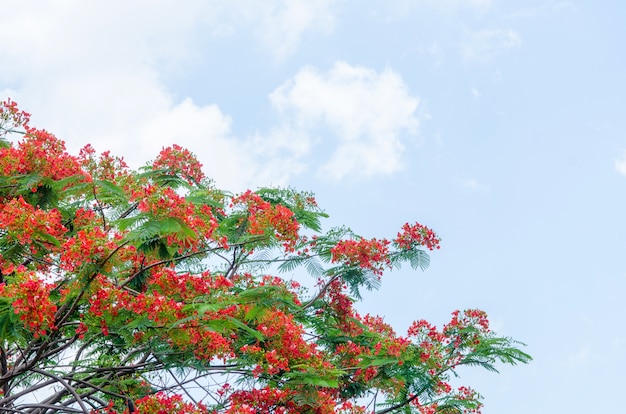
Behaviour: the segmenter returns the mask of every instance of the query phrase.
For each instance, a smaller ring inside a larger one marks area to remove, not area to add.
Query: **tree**
[[[130,170],[122,159],[86,146],[76,156],[68,154],[62,141],[46,131],[29,126],[29,115],[8,99],[0,109],[0,413],[133,413],[459,413],[480,412],[480,395],[468,387],[453,388],[449,382],[459,366],[475,365],[494,371],[497,363],[527,363],[531,358],[519,349],[520,343],[491,332],[486,314],[479,310],[454,311],[450,322],[440,329],[422,320],[414,322],[405,335],[399,335],[380,317],[360,314],[353,308],[362,291],[379,286],[383,272],[407,262],[415,269],[425,269],[429,263],[428,251],[439,248],[439,237],[423,224],[405,224],[393,239],[364,239],[345,227],[322,231],[321,220],[326,217],[311,194],[284,188],[264,188],[235,195],[218,189],[203,174],[199,163],[189,151],[176,145],[163,149],[154,161],[137,171]]]

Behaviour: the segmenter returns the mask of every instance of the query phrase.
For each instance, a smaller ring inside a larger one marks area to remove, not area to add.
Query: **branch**
[[[381,414],[390,413],[407,405],[419,397],[419,394],[416,394],[404,401],[381,411],[376,412],[376,414]]]
[[[333,282],[341,277],[339,274],[332,277],[315,296],[303,305],[300,310],[302,311],[306,309],[323,296]]]
[[[376,412],[375,414],[384,414],[392,412],[409,404],[416,399],[427,389],[424,387],[416,393],[411,397],[404,401],[381,411]],[[449,366],[440,370],[433,375],[433,380],[438,378],[447,371],[453,369],[453,367]]]
[[[68,407],[62,408],[56,405],[43,404],[39,403],[35,403],[31,404],[23,404],[19,407],[30,408],[38,408],[49,409],[54,410],[55,413],[61,412],[80,413],[89,413],[89,411],[85,411],[80,409]],[[11,412],[15,412],[23,414],[23,410],[11,410]]]
[[[80,397],[76,392],[64,379],[46,371],[36,368],[31,368],[32,371],[51,378],[54,379],[66,388],[69,393],[76,399],[76,401],[80,406],[85,414],[89,414],[89,411]],[[73,411],[76,412],[81,412],[79,411]]]
[[[51,378],[50,380],[33,385],[23,390],[13,394],[9,396],[5,395],[0,401],[0,406],[4,406],[6,404],[32,392],[50,385],[57,381]]]
[[[171,371],[171,369],[166,367],[167,368],[165,368],[172,378],[177,384],[185,393],[190,400],[197,405],[198,403],[191,395],[183,385],[178,379],[176,375]],[[165,367],[165,364],[163,364],[155,355],[155,359]]]
[[[225,278],[230,279],[234,276],[239,267],[240,264],[238,263],[237,256],[237,251],[239,246],[235,246],[233,249],[233,255],[232,262],[228,260],[229,264],[229,268],[226,271],[224,275]]]
[[[87,281],[73,302],[69,307],[65,304],[59,308],[55,314],[55,325],[59,326],[62,325],[73,312],[78,305],[80,300],[91,283],[97,275],[95,272]],[[103,261],[98,264],[98,268],[102,266],[109,260],[122,248],[130,242],[126,241],[117,246]],[[61,316],[63,312],[66,312],[64,316]]]
[[[140,202],[136,202],[133,204],[126,210],[117,218],[118,220],[126,217],[131,213],[138,207],[139,203]]]
[[[219,247],[214,247],[205,249],[198,251],[189,253],[185,255],[168,259],[161,260],[153,263],[139,270],[132,275],[118,287],[122,288],[126,288],[131,281],[142,273],[154,267],[166,264],[172,262],[177,262],[196,256],[204,254],[209,253],[223,249],[220,245]],[[246,242],[234,244],[230,246],[232,247],[243,246]]]
[[[0,375],[4,376],[5,375],[6,375],[8,371],[7,358],[7,354],[5,349],[4,346],[0,346]],[[2,388],[3,396],[8,396],[9,394],[10,389],[8,381],[2,385]]]
[[[106,217],[104,213],[104,207],[103,207],[98,199],[96,191],[96,187],[95,182],[92,188],[92,192],[95,200],[97,204],[97,209],[100,213],[103,224],[102,227],[103,229],[107,229],[107,226]]]

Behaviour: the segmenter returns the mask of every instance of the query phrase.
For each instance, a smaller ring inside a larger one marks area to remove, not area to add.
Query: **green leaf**
[[[117,185],[110,181],[106,180],[94,180],[95,185],[100,187],[110,193],[118,196],[121,198],[125,198],[125,192]]]
[[[265,338],[261,333],[256,330],[251,328],[247,325],[239,320],[229,316],[225,317],[237,327],[246,332],[254,338],[260,341],[264,340]]]
[[[149,218],[144,214],[138,214],[138,215],[130,217],[121,218],[113,221],[112,224],[116,226],[120,231],[124,231],[130,228],[134,228],[136,225],[140,225],[146,222]]]
[[[16,341],[20,335],[19,335],[13,315],[14,315],[13,309],[8,299],[9,298],[0,297],[0,344],[2,344],[6,341]]]
[[[62,246],[58,239],[51,235],[47,233],[37,230],[36,229],[33,233],[35,236],[43,241],[58,247]]]
[[[396,358],[375,358],[373,359],[365,358],[357,365],[362,368],[373,366],[379,366],[391,364],[397,365],[398,363],[398,359]]]
[[[193,311],[197,312],[199,316],[201,316],[208,312],[215,312],[222,308],[222,305],[215,303],[195,303],[191,304],[188,304],[183,307],[183,310],[187,312]]]
[[[146,328],[153,325],[152,321],[147,317],[145,316],[140,316],[135,319],[132,320],[125,325],[125,328],[129,329],[129,330]]]
[[[257,320],[267,313],[268,308],[263,306],[254,306],[245,314],[244,319],[247,321]]]
[[[335,378],[326,378],[315,376],[307,376],[301,378],[302,383],[311,385],[324,387],[331,388],[338,388],[339,384],[338,380]]]
[[[106,180],[94,180],[94,185],[100,188],[97,194],[97,198],[101,201],[106,202],[125,203],[129,202],[126,194],[122,188],[110,181]]]
[[[31,191],[31,189],[39,186],[44,181],[44,177],[38,174],[34,173],[35,174],[30,174],[22,176],[18,181],[20,184],[20,192],[24,192]]]
[[[425,270],[430,264],[430,257],[425,251],[421,250],[415,250],[413,254],[409,257],[411,267],[414,269],[420,268],[421,270]]]
[[[158,234],[164,234],[177,233],[182,229],[181,224],[177,219],[173,218],[165,218],[154,222],[158,225]]]
[[[304,372],[300,372],[295,369],[300,367],[299,366],[294,366],[292,371],[285,373],[283,377],[288,378],[288,385],[308,385],[329,388],[339,388],[339,382],[338,378],[345,373],[340,370],[335,370],[330,373],[322,373],[308,371]]]

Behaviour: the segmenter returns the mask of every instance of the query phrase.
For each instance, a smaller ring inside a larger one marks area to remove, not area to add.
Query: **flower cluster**
[[[82,170],[77,158],[69,155],[66,151],[64,142],[60,140],[45,130],[40,130],[26,126],[26,135],[18,142],[17,147],[0,148],[0,171],[3,175],[12,176],[26,174],[37,174],[42,177],[58,180],[76,175],[82,175]]]
[[[175,298],[179,298],[184,301],[191,301],[204,295],[208,295],[216,291],[228,291],[234,284],[222,275],[211,276],[209,272],[202,272],[201,274],[181,273],[177,273],[171,266],[155,270],[149,279],[150,287],[154,290],[168,297]]]
[[[90,179],[107,180],[115,183],[122,177],[126,176],[128,172],[128,166],[122,158],[118,157],[112,156],[108,150],[97,156],[95,150],[91,145],[87,145],[80,150],[78,160],[85,173],[89,175]]]
[[[242,390],[232,393],[231,398],[232,404],[225,414],[256,414],[260,412],[274,413],[279,414],[284,414],[292,412],[298,408],[296,403],[293,400],[294,392],[289,390],[283,390],[269,387],[265,387],[260,389]]]
[[[452,319],[443,329],[444,333],[448,334],[455,331],[464,329],[471,326],[477,329],[477,332],[486,333],[490,333],[489,322],[486,312],[478,309],[469,309],[464,311],[462,316],[458,310],[452,313]]]
[[[277,310],[264,314],[261,322],[257,325],[256,330],[265,337],[263,347],[253,345],[245,349],[246,352],[259,358],[255,373],[258,377],[261,373],[276,374],[281,371],[290,371],[289,364],[306,363],[315,367],[320,357],[319,352],[314,345],[304,341],[304,328],[295,321],[293,316]]]
[[[198,360],[209,361],[216,357],[224,358],[233,356],[232,340],[215,331],[211,326],[227,318],[233,318],[238,308],[231,306],[199,314],[191,308],[185,308],[186,301],[193,301],[203,294],[215,294],[217,290],[226,290],[233,284],[219,276],[212,278],[206,273],[203,278],[187,274],[177,274],[170,268],[165,268],[156,271],[147,284],[146,291],[135,295],[115,285],[100,274],[92,284],[94,288],[89,300],[90,304],[89,313],[92,318],[92,323],[100,323],[100,329],[105,336],[109,335],[110,325],[123,326],[129,323],[137,315],[143,315],[151,322],[147,325],[157,328],[149,332],[143,331],[136,331],[135,340],[141,341],[154,334],[166,339],[176,349],[191,352]]]
[[[350,335],[356,335],[362,333],[363,329],[362,325],[358,324],[355,317],[356,313],[353,308],[353,301],[344,291],[347,287],[340,278],[331,281],[326,285],[325,298],[328,302],[328,309],[322,309],[318,310],[318,314],[325,314],[330,309],[333,315],[336,319],[339,327],[342,331]],[[324,283],[321,279],[319,283]]]
[[[159,154],[157,158],[152,165],[153,169],[158,170],[165,170],[168,175],[181,175],[186,178],[189,184],[200,183],[205,177],[202,169],[202,165],[190,151],[176,144],[170,147],[164,148]]]
[[[190,403],[183,400],[182,396],[177,394],[169,395],[163,392],[156,392],[158,393],[148,395],[140,399],[135,401],[136,412],[143,414],[207,414],[207,409],[202,403],[196,404]],[[109,414],[113,414],[117,412],[109,410]],[[128,414],[128,411],[123,412]]]
[[[246,206],[249,214],[248,221],[249,222],[248,229],[249,233],[255,235],[266,235],[270,234],[278,240],[283,242],[283,247],[288,251],[293,251],[298,238],[298,233],[300,226],[295,217],[293,212],[288,208],[280,204],[273,205],[269,202],[264,200],[257,194],[249,190],[232,200],[232,205],[242,204]]]
[[[294,398],[298,395],[296,390],[283,389],[279,389],[271,387],[265,387],[248,390],[235,391],[231,396],[232,405],[224,414],[256,414],[260,413],[293,414],[305,413],[318,414],[335,414],[336,401],[329,393],[321,389],[316,390],[314,389],[309,390],[309,402],[302,401],[302,399]],[[361,411],[351,411],[352,405],[344,405],[343,412],[349,412],[356,413]]]
[[[45,282],[38,277],[34,272],[25,271],[24,267],[17,267],[16,271],[17,280],[11,284],[5,285],[4,283],[0,284],[0,295],[11,299],[14,313],[23,321],[26,328],[33,333],[34,338],[46,335],[51,330],[55,330],[55,314],[57,310],[57,306],[51,301],[50,295],[53,285]],[[3,269],[3,273],[13,269]]]
[[[158,187],[154,185],[149,185],[139,190],[133,192],[133,200],[139,202],[138,209],[143,212],[148,214],[157,219],[174,219],[188,228],[193,230],[197,236],[205,238],[210,238],[218,225],[217,221],[208,205],[197,205],[187,200],[169,187]],[[188,238],[183,240],[180,237],[169,240],[170,244],[179,243],[186,247],[193,245],[194,240]]]
[[[402,226],[402,231],[398,233],[397,238],[393,241],[399,248],[408,250],[423,246],[430,250],[439,249],[440,247],[440,239],[434,232],[434,231],[427,227],[418,223],[411,225],[407,223]]]
[[[16,128],[28,125],[30,118],[30,114],[18,108],[17,103],[8,98],[7,100],[0,102],[0,138],[11,132],[14,132]]]
[[[109,254],[115,250],[119,244],[120,234],[112,238],[100,227],[95,227],[78,230],[75,235],[67,239],[63,246],[60,262],[60,267],[64,270],[72,272],[78,270],[86,264],[100,264],[108,258]]]
[[[45,244],[48,241],[49,248],[54,246],[49,242],[60,237],[67,231],[62,222],[62,217],[60,213],[57,209],[45,210],[35,207],[28,203],[21,196],[12,199],[0,206],[0,229],[5,229],[7,239],[11,241],[16,241],[22,244],[28,244],[35,240]]]
[[[480,395],[472,389],[468,387],[462,386],[455,390],[452,389],[449,385],[445,384],[445,392],[458,401],[465,401],[468,403],[461,408],[455,408],[453,412],[461,414],[481,414],[480,408],[484,405],[479,401]],[[412,403],[418,410],[420,414],[435,414],[449,411],[437,402],[427,403],[426,401],[424,404],[420,403],[420,399],[416,398]]]
[[[444,365],[453,368],[461,364],[464,360],[468,352],[474,351],[486,335],[490,334],[488,319],[483,311],[471,309],[465,310],[462,314],[458,311],[453,311],[451,321],[440,330],[425,320],[414,321],[408,330],[408,337],[414,340],[420,348],[420,355],[421,361],[433,369],[440,370]]]
[[[362,238],[358,240],[349,239],[340,241],[331,249],[332,260],[333,264],[338,262],[350,266],[357,266],[369,270],[378,275],[382,275],[384,269],[390,267],[391,263],[389,256],[389,243],[387,240],[367,239]]]

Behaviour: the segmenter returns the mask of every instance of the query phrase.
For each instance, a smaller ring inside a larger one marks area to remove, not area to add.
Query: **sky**
[[[484,414],[526,414],[616,412],[625,383],[626,209],[626,3],[621,1],[564,0],[321,0],[55,1],[3,0],[0,16],[0,99],[12,98],[33,115],[31,123],[55,133],[74,152],[90,142],[99,151],[111,150],[136,168],[154,158],[162,147],[175,143],[193,150],[219,187],[233,191],[274,184],[315,192],[319,203],[330,215],[326,226],[346,225],[367,237],[394,237],[403,223],[418,221],[435,229],[442,238],[442,249],[431,255],[431,267],[424,272],[405,269],[384,275],[381,290],[367,294],[359,310],[381,315],[401,333],[417,318],[443,325],[454,309],[479,308],[487,311],[497,332],[524,342],[534,361],[527,366],[504,367],[499,375],[471,369],[462,371],[462,381],[485,395]]]

